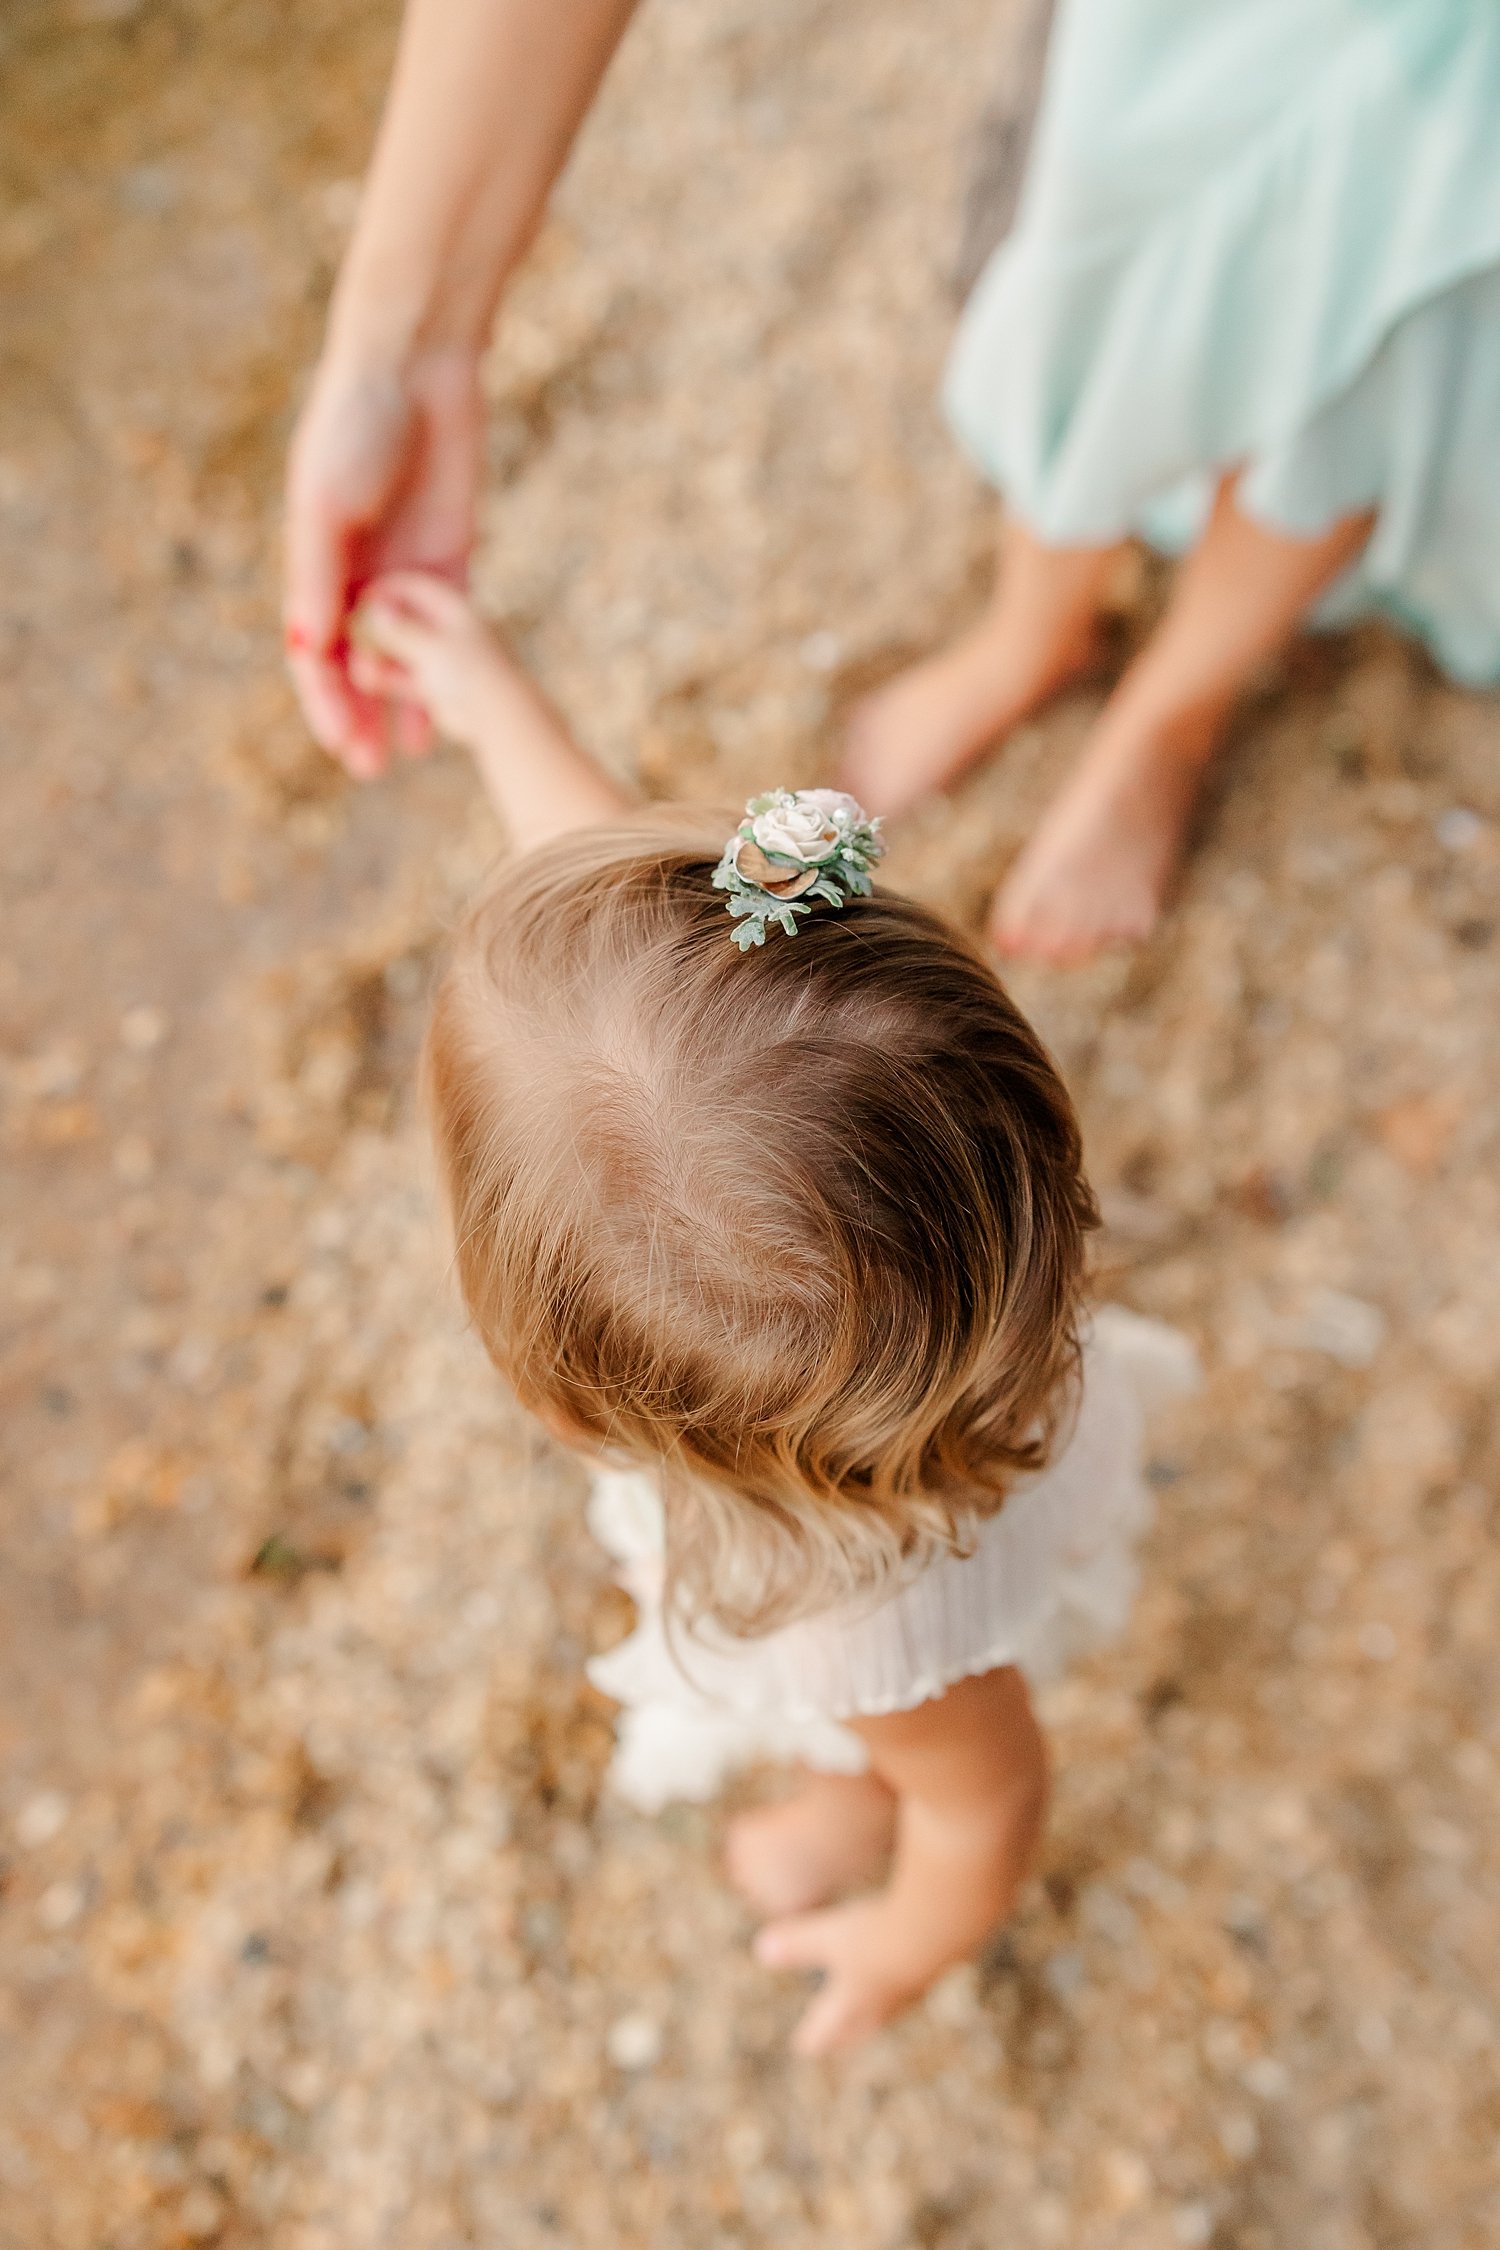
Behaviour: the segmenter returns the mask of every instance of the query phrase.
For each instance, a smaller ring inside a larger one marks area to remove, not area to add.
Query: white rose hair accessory
[[[840,909],[847,897],[871,895],[870,869],[884,852],[879,819],[871,819],[854,798],[842,792],[824,789],[792,791],[780,789],[752,798],[712,877],[713,885],[727,893],[728,912],[735,918],[733,941],[742,951],[764,944],[769,924],[775,923],[789,935],[796,935],[798,917],[808,915],[819,900]]]

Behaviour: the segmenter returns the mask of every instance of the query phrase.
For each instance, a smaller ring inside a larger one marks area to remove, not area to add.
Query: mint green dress
[[[1061,0],[1018,224],[984,271],[959,327],[944,390],[955,431],[1022,521],[1048,544],[1100,544],[1134,532],[1171,552],[1192,543],[1219,473],[1239,467],[1241,507],[1271,528],[1307,537],[1366,507],[1378,518],[1366,550],[1319,613],[1329,622],[1380,610],[1417,632],[1451,675],[1474,684],[1500,682],[1500,0]]]

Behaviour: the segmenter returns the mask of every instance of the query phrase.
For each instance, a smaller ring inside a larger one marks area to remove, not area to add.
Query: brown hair
[[[1047,1053],[980,957],[925,909],[890,892],[824,912],[742,956],[710,876],[717,854],[657,824],[573,836],[499,872],[464,923],[435,1001],[425,1071],[464,1295],[489,1352],[524,1404],[582,1439],[662,1466],[669,1578],[680,1611],[749,1634],[888,1583],[904,1565],[965,1540],[966,1525],[998,1508],[1014,1475],[1043,1465],[1071,1390],[1085,1233],[1095,1222],[1073,1109]]]

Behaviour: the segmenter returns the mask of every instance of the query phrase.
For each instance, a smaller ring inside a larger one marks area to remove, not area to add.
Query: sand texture
[[[0,1581],[0,2243],[4,2250],[967,2250],[1480,2250],[1500,2238],[1497,1452],[1500,724],[1380,634],[1301,652],[1243,718],[1179,906],[1147,953],[1082,975],[1016,978],[1076,1086],[1107,1215],[1101,1286],[1196,1338],[1208,1380],[1157,1439],[1158,1523],[1131,1637],[1050,1697],[1060,1784],[1041,1875],[1005,1939],[852,2061],[788,2063],[797,1992],[750,1962],[748,1921],[720,1882],[718,1809],[640,1820],[600,1797],[611,1719],[581,1668],[625,1620],[580,1520],[581,1479],[507,1408],[458,1314],[444,1267],[410,1081],[433,958],[499,836],[455,754],[355,790],[306,743],[277,667],[277,482],[390,51],[391,8],[317,0],[11,0],[0,29],[0,561],[5,1555]],[[510,309],[496,356],[480,591],[592,744],[654,792],[718,800],[824,772],[850,696],[972,612],[990,545],[990,512],[935,411],[971,129],[993,87],[1003,17],[990,0],[652,0],[630,38]],[[891,875],[972,922],[1090,716],[1078,695],[896,840]],[[1144,570],[1120,584],[1120,637],[1139,637],[1161,590]]]

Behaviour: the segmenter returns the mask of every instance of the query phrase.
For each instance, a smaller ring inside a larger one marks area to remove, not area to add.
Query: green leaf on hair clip
[[[868,817],[854,799],[841,792],[775,790],[748,800],[745,817],[729,840],[710,880],[727,894],[727,909],[736,922],[732,938],[741,951],[764,944],[771,923],[793,936],[816,900],[840,910],[848,896],[868,897],[873,891],[869,870],[884,853],[879,821]]]

